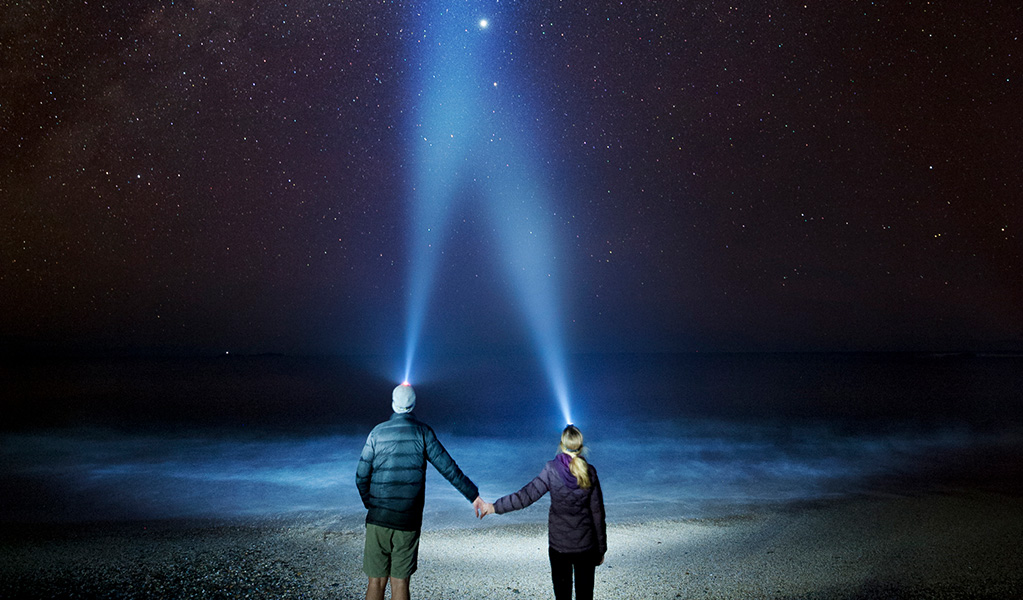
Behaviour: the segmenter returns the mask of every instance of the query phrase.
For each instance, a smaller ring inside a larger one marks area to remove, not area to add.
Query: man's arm
[[[481,504],[477,506],[477,501],[481,502],[478,488],[461,470],[437,438],[431,428],[426,427],[424,434],[425,449],[428,460],[466,499],[473,503],[478,515]]]
[[[361,454],[356,473],[356,484],[365,508],[370,508],[369,502],[370,498],[370,485],[373,467],[372,467],[375,451],[372,432],[367,439]]]

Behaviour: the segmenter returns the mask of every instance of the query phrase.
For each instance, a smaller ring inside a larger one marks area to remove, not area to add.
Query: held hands
[[[477,518],[482,519],[485,515],[494,514],[495,510],[493,504],[485,502],[481,497],[477,497],[473,502],[473,507]]]

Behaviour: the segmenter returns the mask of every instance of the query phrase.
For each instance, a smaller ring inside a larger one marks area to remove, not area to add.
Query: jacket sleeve
[[[374,437],[372,432],[367,439],[361,454],[356,473],[356,484],[364,505],[367,509],[370,508],[370,484],[373,467],[372,468],[375,451]]]
[[[478,488],[461,470],[440,442],[431,428],[427,427],[424,431],[424,444],[427,458],[440,474],[468,500],[472,503],[479,495]]]
[[[606,554],[607,548],[606,524],[603,499],[599,480],[597,476],[596,469],[591,467],[590,470],[590,477],[592,485],[592,491],[590,499],[590,507],[598,543],[600,549],[601,555]]]
[[[510,494],[498,499],[494,504],[496,513],[503,514],[508,512],[525,508],[538,500],[549,491],[549,484],[545,476],[548,474],[549,465],[536,477],[517,492]]]

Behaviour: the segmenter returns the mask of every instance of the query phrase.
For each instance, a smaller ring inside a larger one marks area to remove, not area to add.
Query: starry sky
[[[184,352],[401,353],[413,259],[415,143],[429,100],[422,92],[431,75],[429,46],[447,43],[433,21],[464,13],[466,36],[488,36],[472,67],[523,114],[519,131],[544,189],[567,352],[646,351],[1023,350],[1022,125],[1023,8],[1013,2],[844,1],[840,2],[728,1],[294,1],[0,2],[0,343],[7,348]],[[491,219],[470,183],[459,187],[422,334],[433,350],[516,350],[531,346],[518,301],[510,291]]]

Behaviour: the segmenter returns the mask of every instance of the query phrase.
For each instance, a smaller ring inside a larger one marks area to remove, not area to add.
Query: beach
[[[1023,363],[1016,357],[828,355],[721,356],[625,356],[591,363],[578,391],[591,462],[598,470],[608,517],[608,555],[595,574],[597,599],[694,598],[1023,598],[1023,407],[1018,400]],[[391,413],[389,402],[361,404],[358,396],[335,398],[349,373],[335,362],[278,358],[40,363],[29,369],[10,369],[24,407],[38,401],[46,422],[24,421],[0,434],[0,598],[260,598],[361,599],[366,591],[362,564],[365,510],[353,479],[370,428]],[[411,584],[416,599],[552,598],[546,542],[547,498],[522,511],[476,520],[466,499],[429,467],[420,562]],[[464,388],[423,389],[422,416],[488,501],[520,488],[554,455],[561,420],[545,421],[545,395],[508,388],[481,405],[469,384]],[[669,406],[660,399],[683,394]]]
[[[1023,499],[1016,496],[961,490],[927,495],[877,494],[837,501],[782,505],[714,519],[674,519],[669,515],[608,524],[609,551],[595,578],[597,598],[1013,598],[1023,596]],[[6,526],[0,544],[0,598],[362,598],[366,581],[361,569],[363,536],[361,524],[320,514],[233,522],[143,522],[57,526]],[[412,578],[413,596],[421,598],[551,598],[544,523],[503,523],[499,515],[474,522],[468,508],[465,527],[424,530],[418,571]]]

